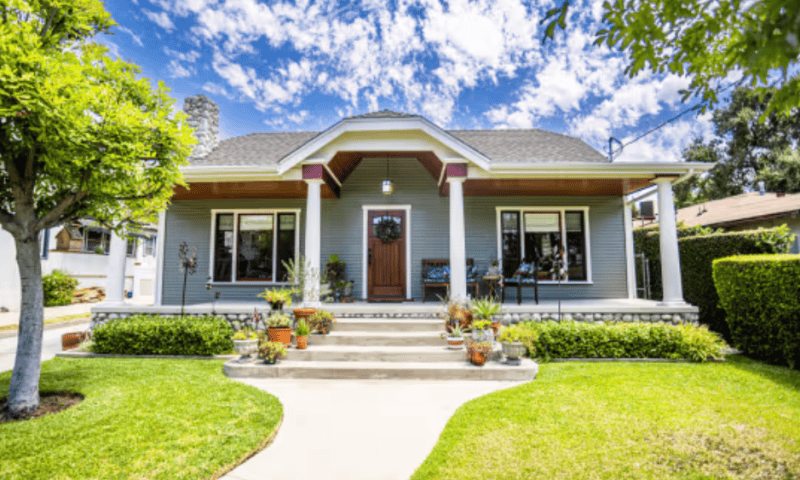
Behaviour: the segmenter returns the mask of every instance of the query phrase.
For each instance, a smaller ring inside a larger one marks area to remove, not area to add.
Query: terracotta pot
[[[474,365],[479,366],[483,366],[486,362],[489,353],[481,350],[473,350],[471,360]]]
[[[299,350],[303,350],[307,348],[308,335],[305,336],[298,336],[296,337],[297,349]]]
[[[267,329],[267,334],[270,342],[277,342],[282,343],[285,345],[291,345],[291,338],[292,330],[290,327],[286,327],[274,328],[271,327]]]
[[[297,308],[293,310],[295,321],[300,321],[301,319],[305,319],[316,313],[317,309],[315,308]]]

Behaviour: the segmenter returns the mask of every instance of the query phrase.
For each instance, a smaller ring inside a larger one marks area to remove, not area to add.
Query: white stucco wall
[[[11,311],[19,311],[21,293],[19,275],[16,260],[16,252],[14,240],[11,234],[0,228],[0,307],[4,307]]]

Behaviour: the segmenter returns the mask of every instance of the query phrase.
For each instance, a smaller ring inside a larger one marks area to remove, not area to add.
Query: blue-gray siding
[[[330,254],[336,254],[347,263],[346,277],[354,282],[354,292],[358,298],[362,295],[363,205],[385,206],[410,205],[411,278],[412,296],[419,301],[421,297],[420,272],[422,258],[447,258],[449,254],[449,198],[439,196],[436,180],[415,160],[402,161],[392,160],[390,173],[396,190],[390,197],[381,194],[380,185],[386,174],[386,160],[367,160],[361,162],[344,184],[340,199],[322,199],[322,228],[321,263],[323,267]],[[509,196],[505,197],[465,197],[467,256],[475,259],[480,271],[485,271],[490,261],[497,257],[496,206],[589,206],[593,284],[561,286],[561,298],[611,298],[627,296],[623,218],[620,197],[536,196]],[[163,286],[163,304],[180,304],[182,277],[177,267],[177,248],[183,240],[198,247],[198,272],[188,280],[187,303],[209,302],[212,294],[205,289],[208,273],[211,209],[262,208],[301,208],[301,254],[303,242],[305,215],[305,199],[295,200],[226,200],[174,202],[167,213],[165,245],[165,272]],[[264,286],[218,286],[224,299],[254,299]],[[540,287],[540,298],[555,299],[558,293],[556,286],[544,285]],[[532,296],[530,289],[524,289],[526,299]]]

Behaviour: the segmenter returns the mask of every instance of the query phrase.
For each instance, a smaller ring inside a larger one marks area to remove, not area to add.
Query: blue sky
[[[220,105],[220,130],[222,139],[254,132],[325,129],[346,116],[384,109],[418,113],[446,129],[541,128],[581,138],[602,152],[606,152],[608,136],[630,140],[690,106],[681,102],[678,91],[688,85],[687,79],[669,75],[627,78],[623,71],[628,62],[623,54],[592,46],[593,34],[599,26],[602,0],[575,1],[567,33],[559,33],[556,41],[543,45],[540,18],[556,2],[399,0],[265,2],[260,0],[106,0],[106,7],[118,24],[113,35],[100,38],[114,53],[141,66],[145,77],[166,82],[181,108],[185,97],[203,93]],[[713,131],[708,116],[687,115],[626,148],[617,161],[676,161],[694,136],[709,137]]]

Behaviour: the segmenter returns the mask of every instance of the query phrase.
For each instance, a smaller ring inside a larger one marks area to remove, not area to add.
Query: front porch
[[[645,299],[614,298],[610,299],[588,299],[562,300],[560,304],[561,320],[571,320],[589,322],[630,322],[697,323],[699,308],[687,304],[672,306]],[[393,318],[426,319],[438,318],[442,305],[435,303],[377,303],[356,302],[352,303],[323,303],[319,308],[332,312],[339,318],[357,318],[372,319]],[[224,317],[237,329],[250,324],[253,312],[264,313],[270,309],[264,301],[226,301],[202,303],[185,306],[185,313],[191,315],[205,315],[212,314]],[[508,302],[503,304],[502,320],[505,325],[526,321],[559,320],[559,301],[544,300],[537,304],[532,302],[519,304]],[[139,314],[179,315],[181,311],[180,305],[145,306],[133,305],[100,305],[92,307],[92,328],[110,319]],[[286,311],[291,315],[291,308]]]

